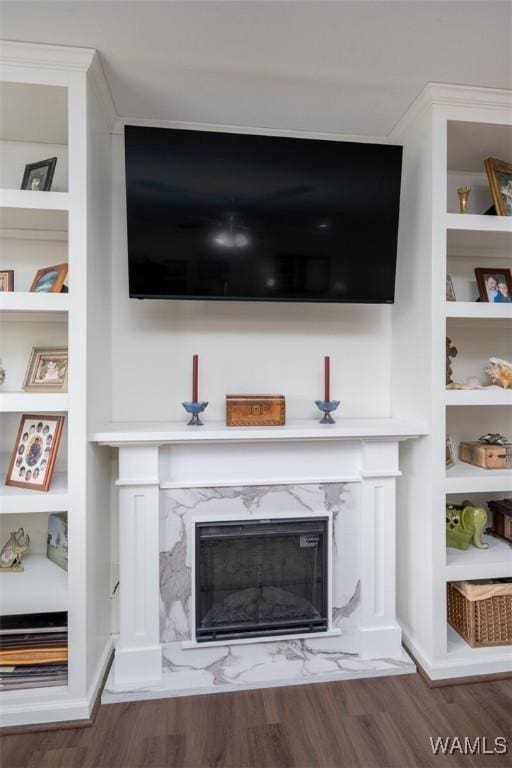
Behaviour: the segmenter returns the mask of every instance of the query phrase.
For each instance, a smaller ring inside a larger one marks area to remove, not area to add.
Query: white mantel
[[[358,648],[361,659],[398,659],[401,654],[401,633],[395,617],[395,479],[399,476],[398,445],[400,441],[423,436],[426,432],[423,424],[388,418],[362,419],[339,419],[335,425],[322,425],[314,421],[291,421],[284,427],[236,428],[208,422],[206,411],[204,427],[189,427],[184,423],[112,423],[91,434],[90,441],[119,449],[119,476],[116,483],[119,489],[120,630],[114,668],[114,687],[122,691],[160,683],[162,676],[162,651],[159,620],[160,589],[159,580],[159,517],[161,489],[231,486],[316,484],[321,483],[360,483],[360,541],[361,604]]]

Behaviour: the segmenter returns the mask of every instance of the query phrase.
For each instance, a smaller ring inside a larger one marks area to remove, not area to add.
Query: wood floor
[[[7,736],[2,739],[2,768],[190,768],[214,767],[297,768],[420,768],[452,766],[489,768],[512,767],[512,680],[429,689],[418,675],[402,676],[143,702],[101,706],[93,728],[44,732]],[[429,739],[431,737],[486,737],[488,750],[494,747],[494,738],[507,737],[508,754],[433,756]]]

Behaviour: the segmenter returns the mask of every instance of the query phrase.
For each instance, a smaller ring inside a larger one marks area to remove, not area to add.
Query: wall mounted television
[[[129,275],[129,295],[134,298],[362,303],[393,303],[394,294],[402,154],[402,146],[178,129],[125,126],[125,148]]]

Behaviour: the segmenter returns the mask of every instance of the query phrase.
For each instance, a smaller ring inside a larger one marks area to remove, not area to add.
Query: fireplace
[[[196,638],[197,642],[319,632],[328,630],[328,518],[315,518],[255,520],[196,524]]]

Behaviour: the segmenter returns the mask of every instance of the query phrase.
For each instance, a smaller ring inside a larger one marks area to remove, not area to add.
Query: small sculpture
[[[20,527],[17,531],[11,532],[10,537],[0,552],[0,571],[21,572],[25,569],[21,564],[21,555],[29,549],[30,541],[29,535],[24,533],[24,529]]]
[[[455,358],[458,353],[457,347],[453,346],[450,338],[446,336],[446,385],[449,385],[453,383],[452,379],[453,371],[451,367],[452,358]]]
[[[468,202],[471,191],[471,186],[462,186],[457,189],[457,193],[459,198],[459,213],[463,214],[467,213]]]
[[[488,517],[485,508],[474,506],[470,500],[464,500],[461,505],[446,504],[446,546],[463,550],[467,550],[472,539],[474,546],[480,549],[486,549],[490,546],[482,540],[482,534],[486,527]]]
[[[505,389],[512,388],[512,363],[502,359],[492,357],[488,360],[492,364],[486,371],[493,383]]]

